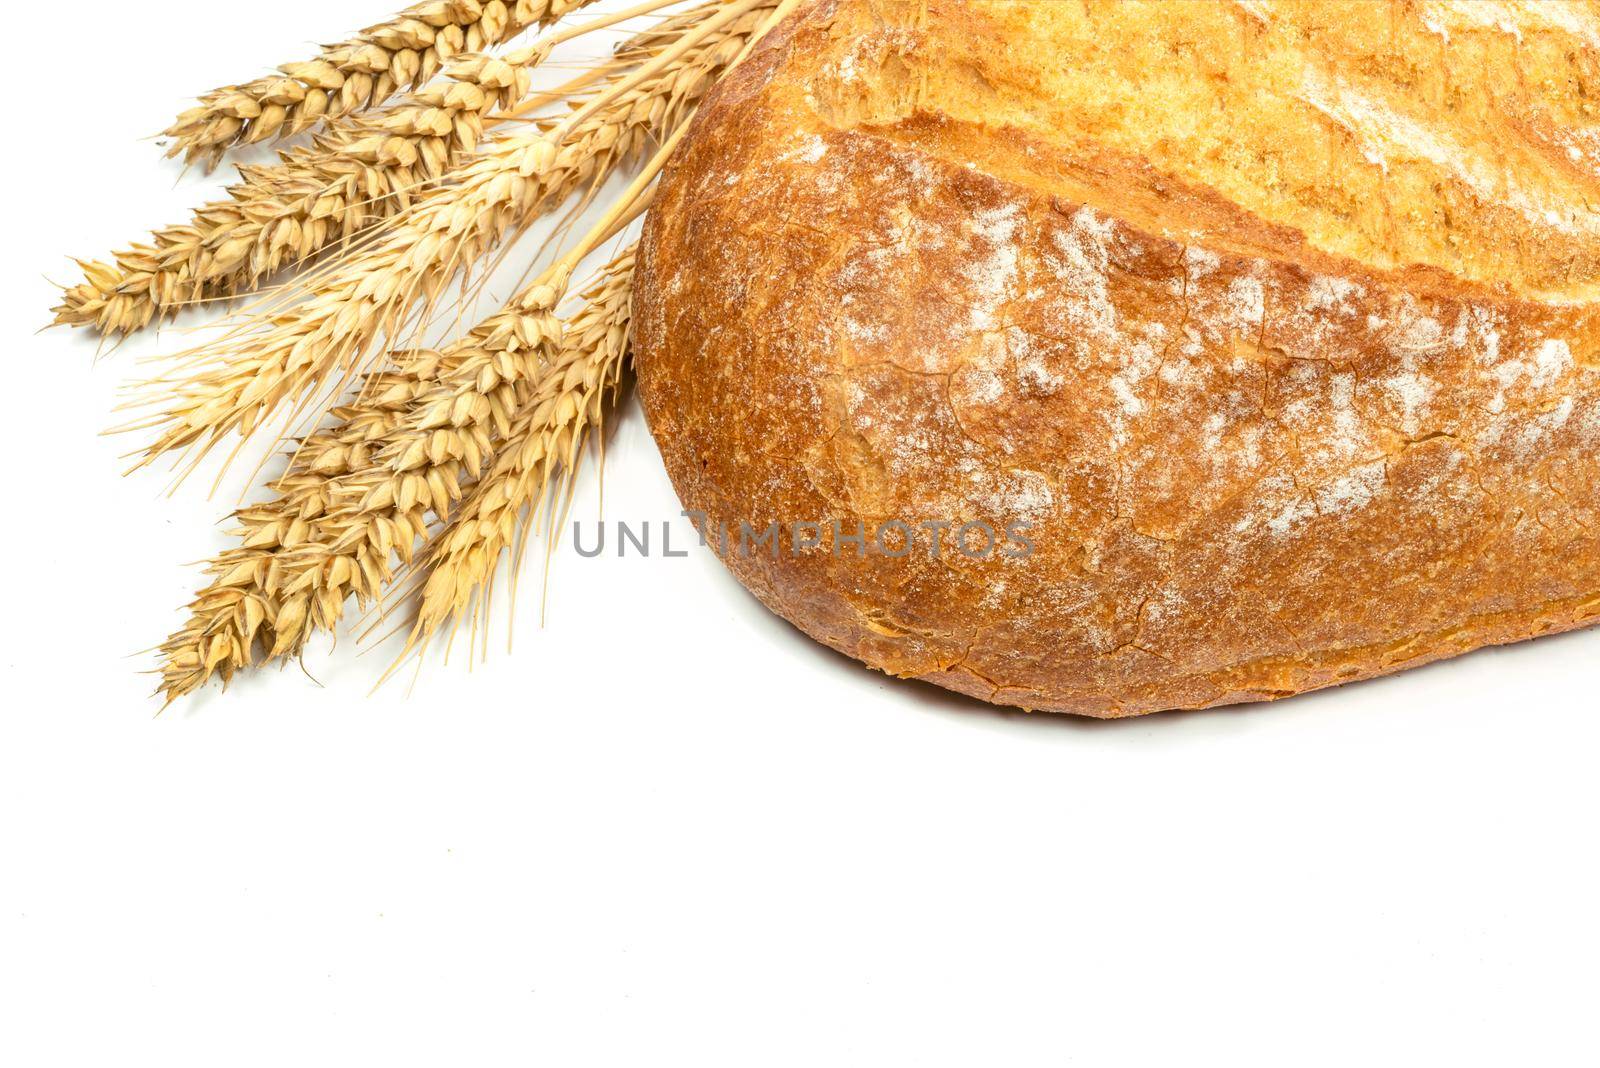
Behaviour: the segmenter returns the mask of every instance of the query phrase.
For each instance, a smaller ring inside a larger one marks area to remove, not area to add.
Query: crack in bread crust
[[[1560,77],[1598,95],[1592,50],[1559,47],[1590,31],[1587,8],[1567,26],[1518,6],[1489,25],[1437,4],[1370,4],[1387,35],[1309,4],[1032,4],[823,0],[788,22],[714,92],[666,173],[643,240],[634,321],[641,399],[680,499],[715,523],[933,521],[1028,526],[1034,550],[1025,557],[934,554],[925,531],[900,559],[819,550],[726,558],[764,603],[819,640],[876,667],[1006,704],[1107,716],[1275,698],[1593,622],[1600,613],[1600,309],[1582,298],[1600,279],[1600,158],[1583,155],[1597,118],[1549,87]],[[1136,130],[1129,101],[1171,89],[1108,54],[1108,41],[1145,56],[1156,42],[1223,104],[1259,97],[1245,115],[1198,101]],[[1424,124],[1375,164],[1366,122],[1379,113]],[[1322,146],[1299,180],[1288,180],[1272,155],[1309,136]],[[1378,171],[1383,196],[1341,215],[1328,190],[1362,191],[1360,168]],[[1348,88],[1310,107],[1287,90],[1313,83]],[[1000,62],[983,54],[997,33],[1027,54]],[[1484,102],[1488,79],[1513,73],[1515,90]],[[1466,54],[1490,66],[1467,75],[1451,65]]]

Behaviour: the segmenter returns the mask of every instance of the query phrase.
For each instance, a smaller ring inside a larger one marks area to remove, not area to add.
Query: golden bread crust
[[[822,0],[788,21],[712,94],[666,172],[645,230],[635,300],[635,350],[644,409],[680,498],[714,530],[781,526],[779,551],[729,549],[724,559],[756,596],[815,638],[875,667],[1001,703],[1106,717],[1274,698],[1595,622],[1600,605],[1600,212],[1600,117],[1570,98],[1600,99],[1591,9],[1574,5],[1567,20],[1512,7],[1498,25],[1443,5],[961,3],[954,0]],[[963,522],[1024,531],[1032,552],[971,558],[948,543]],[[861,555],[831,537],[895,520],[916,538],[905,556]],[[797,552],[793,524],[818,523],[822,545]],[[1199,86],[1148,73],[1157,54]],[[1176,114],[1149,110],[1148,95],[1184,106]]]

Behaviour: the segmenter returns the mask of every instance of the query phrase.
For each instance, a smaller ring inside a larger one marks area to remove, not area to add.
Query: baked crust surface
[[[761,600],[811,636],[874,667],[1006,704],[1108,717],[1280,697],[1595,622],[1600,611],[1600,211],[1600,21],[1588,5],[962,2],[958,0],[819,0],[790,19],[712,93],[665,173],[645,229],[635,300],[635,357],[645,412],[681,501],[735,537],[724,560]],[[1032,552],[974,557],[950,549],[950,531],[966,522],[1024,531]],[[832,535],[903,521],[915,537],[904,556],[862,555]],[[737,547],[739,525],[781,528],[777,547]],[[820,526],[820,546],[798,551],[795,523]]]

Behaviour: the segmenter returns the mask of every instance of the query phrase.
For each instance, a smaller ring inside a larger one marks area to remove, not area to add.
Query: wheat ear
[[[317,59],[282,65],[276,74],[243,84],[219,88],[200,97],[198,105],[183,112],[163,134],[172,139],[167,154],[213,167],[231,146],[275,140],[309,130],[327,118],[359,111],[383,102],[400,90],[429,82],[447,60],[463,52],[476,52],[501,44],[532,26],[551,24],[590,0],[427,0],[338,44],[324,47]]]
[[[451,60],[446,72],[451,80],[426,87],[380,117],[345,119],[309,146],[283,153],[277,165],[240,168],[241,181],[227,190],[227,198],[203,205],[186,224],[159,229],[149,240],[113,255],[112,262],[80,262],[85,281],[66,290],[54,314],[57,325],[89,326],[110,334],[140,330],[158,315],[170,317],[194,301],[243,292],[283,268],[305,260],[409,205],[413,188],[444,173],[480,142],[488,115],[525,95],[530,75],[512,61],[473,55]]]
[[[214,580],[191,602],[188,623],[161,646],[161,689],[170,703],[217,675],[227,682],[237,670],[271,659],[299,654],[312,634],[335,628],[350,597],[368,604],[393,577],[393,555],[409,566],[415,542],[428,536],[430,518],[445,521],[464,484],[477,477],[512,430],[512,416],[542,395],[562,347],[562,329],[554,314],[574,269],[598,244],[631,222],[649,203],[648,187],[675,141],[676,136],[654,158],[598,225],[502,310],[445,352],[417,351],[399,354],[397,369],[368,377],[362,403],[337,410],[338,424],[305,440],[286,473],[274,483],[277,498],[236,512],[241,545],[220,555],[207,567]]]
[[[605,100],[559,142],[535,133],[492,143],[481,157],[396,219],[372,246],[339,261],[338,270],[313,279],[314,291],[301,303],[265,318],[262,330],[178,358],[187,365],[177,376],[147,384],[167,392],[162,413],[125,429],[157,428],[159,436],[146,452],[146,461],[166,452],[198,444],[201,454],[228,432],[249,433],[282,404],[298,397],[301,404],[321,387],[340,387],[360,371],[376,338],[396,335],[419,302],[428,306],[454,274],[575,190],[601,181],[616,165],[677,124],[750,38],[770,0],[742,0],[713,15],[645,66],[623,82],[627,90],[606,89]]]
[[[498,447],[560,333],[551,309],[560,295],[549,283],[532,287],[448,350],[399,353],[395,369],[368,377],[360,404],[335,410],[338,424],[303,441],[286,474],[274,482],[275,499],[236,512],[241,543],[209,564],[212,582],[195,597],[186,626],[162,645],[161,688],[169,701],[193,690],[215,674],[227,681],[236,670],[264,661],[299,654],[312,635],[335,628],[350,597],[369,604],[392,578],[395,558],[409,564],[415,543],[428,535],[431,521],[443,520]]]
[[[481,55],[457,56],[444,66],[447,79],[417,90],[378,116],[348,116],[333,123],[312,145],[283,152],[275,165],[240,167],[241,181],[228,189],[226,198],[203,205],[185,224],[167,227],[105,261],[79,262],[85,280],[64,290],[61,303],[53,310],[54,324],[94,328],[109,335],[139,331],[158,316],[169,318],[194,302],[234,296],[259,286],[262,280],[353,237],[368,226],[407,208],[423,184],[435,181],[476,150],[489,128],[560,100],[649,58],[706,15],[714,4],[677,15],[617,46],[614,59],[600,64],[566,84],[525,100],[531,69],[558,43],[679,1],[649,0],[632,8],[551,34],[532,45],[496,59]]]
[[[310,526],[328,507],[328,489],[344,474],[370,466],[374,441],[381,441],[404,416],[411,379],[428,376],[430,354],[418,353],[415,365],[402,364],[397,372],[372,376],[361,405],[333,409],[336,427],[313,435],[302,443],[290,471],[270,485],[277,496],[265,504],[247,507],[234,513],[241,545],[220,555],[207,566],[211,580],[190,605],[186,625],[160,646],[160,689],[169,702],[194,690],[215,674],[227,683],[236,671],[255,663],[279,643],[277,628],[293,633],[303,632],[310,619],[327,618],[331,607],[326,596],[312,596],[331,584],[369,596],[382,586],[391,549],[408,558],[415,541],[427,531],[374,520],[368,536],[384,548],[384,570],[374,569],[370,560],[345,558],[322,575],[296,565],[317,553]],[[291,592],[290,574],[312,575],[305,589]]]
[[[417,565],[424,578],[415,621],[401,657],[424,649],[440,629],[472,612],[487,613],[489,583],[505,551],[517,553],[538,516],[540,506],[570,482],[588,432],[601,426],[606,399],[616,391],[627,350],[635,250],[631,248],[604,269],[597,284],[583,294],[585,305],[567,322],[559,345],[511,424],[503,450]]]

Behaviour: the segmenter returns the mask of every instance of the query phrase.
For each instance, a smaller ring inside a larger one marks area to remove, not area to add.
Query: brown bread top
[[[716,526],[781,524],[779,552],[730,550],[727,563],[765,603],[815,637],[874,666],[1007,704],[1108,716],[1276,697],[1592,622],[1600,612],[1600,252],[1600,18],[1590,5],[820,0],[792,19],[713,94],[666,174],[643,239],[635,318],[641,398],[680,498]],[[930,522],[1024,529],[1031,553],[932,552]],[[904,521],[917,538],[906,556],[859,555],[830,534]],[[801,521],[824,526],[822,546],[796,553],[790,536]]]

